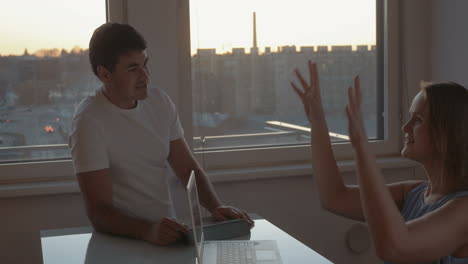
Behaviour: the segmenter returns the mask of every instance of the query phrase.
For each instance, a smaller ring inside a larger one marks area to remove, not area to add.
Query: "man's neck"
[[[135,100],[130,101],[122,99],[110,92],[109,91],[104,85],[101,90],[102,90],[103,95],[107,98],[108,101],[117,107],[123,109],[131,109],[136,107],[137,105],[137,101]]]

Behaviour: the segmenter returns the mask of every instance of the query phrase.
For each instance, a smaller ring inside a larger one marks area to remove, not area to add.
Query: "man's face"
[[[106,91],[109,95],[111,102],[122,108],[131,108],[135,106],[137,100],[144,100],[147,96],[147,87],[149,79],[149,72],[147,66],[148,58],[146,50],[135,50],[120,56],[114,71],[110,73],[108,80],[106,83]]]

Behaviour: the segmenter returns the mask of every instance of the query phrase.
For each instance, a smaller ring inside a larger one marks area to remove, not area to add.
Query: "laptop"
[[[187,190],[189,207],[191,218],[191,229],[193,233],[197,264],[202,264],[283,264],[276,241],[272,240],[229,240],[205,241],[204,237],[202,217],[194,170],[192,171],[187,186]]]

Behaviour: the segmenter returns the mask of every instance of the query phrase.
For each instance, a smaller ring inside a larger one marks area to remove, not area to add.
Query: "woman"
[[[405,144],[401,154],[422,164],[427,174],[427,182],[411,181],[386,184],[370,150],[360,110],[361,103],[359,77],[354,78],[354,86],[348,89],[349,104],[345,107],[349,122],[350,139],[355,153],[359,186],[346,186],[339,173],[333,154],[321,100],[317,67],[309,61],[310,84],[308,84],[298,70],[294,71],[301,85],[291,82],[292,87],[302,100],[306,114],[311,126],[312,164],[322,206],[326,209],[342,216],[367,222],[378,256],[389,263],[468,263],[468,90],[456,83],[442,83],[425,85],[415,97],[410,108],[410,118],[402,128],[405,135]]]

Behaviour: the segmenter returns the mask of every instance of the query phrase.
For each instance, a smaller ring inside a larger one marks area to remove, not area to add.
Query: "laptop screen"
[[[191,218],[191,227],[193,234],[197,256],[198,256],[198,263],[202,263],[201,261],[201,257],[203,253],[203,241],[204,237],[203,232],[203,228],[201,210],[199,201],[195,175],[194,171],[192,169],[187,186],[187,191],[188,197],[189,207]]]

